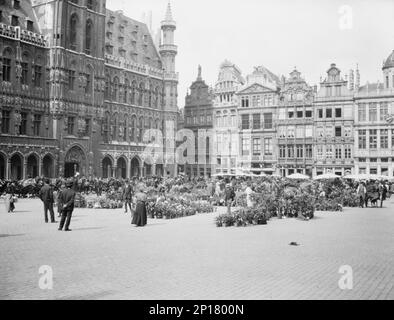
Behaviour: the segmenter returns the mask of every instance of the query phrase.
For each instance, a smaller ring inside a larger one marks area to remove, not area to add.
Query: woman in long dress
[[[138,185],[137,191],[135,195],[136,207],[135,212],[133,216],[131,224],[133,224],[137,226],[145,226],[147,223],[147,213],[146,206],[147,196],[145,192],[144,191],[144,187],[140,185],[139,187]]]

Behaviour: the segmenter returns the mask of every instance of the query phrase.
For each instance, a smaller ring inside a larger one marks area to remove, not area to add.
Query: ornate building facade
[[[300,72],[295,69],[290,73],[290,78],[282,80],[280,99],[278,110],[278,116],[276,124],[278,146],[277,144],[278,166],[281,175],[284,176],[297,172],[311,176],[314,162],[313,157],[313,133],[314,111],[313,107],[314,91],[301,76]]]
[[[190,94],[187,94],[185,101],[184,114],[185,118],[184,123],[184,129],[190,129],[193,133],[193,137],[188,137],[188,139],[195,139],[186,152],[186,157],[191,148],[194,152],[193,157],[195,158],[183,165],[183,171],[188,175],[194,177],[199,177],[201,176],[210,177],[212,173],[213,160],[212,157],[213,156],[212,152],[214,145],[212,140],[208,136],[203,142],[199,141],[199,130],[206,130],[208,133],[213,127],[213,93],[211,89],[202,78],[201,68],[199,65],[197,79],[192,84],[190,88]],[[200,140],[205,137],[200,136]]]
[[[55,139],[52,124],[52,116],[50,112],[49,88],[47,80],[50,74],[49,65],[50,56],[47,48],[48,42],[39,31],[38,23],[34,16],[32,6],[26,1],[17,1],[5,0],[0,2],[0,121],[1,125],[0,140],[0,178],[21,179],[25,177],[34,177],[38,175],[45,175],[49,176],[54,174],[59,147]]]
[[[238,119],[238,99],[237,92],[245,82],[238,67],[229,61],[225,60],[220,66],[218,79],[214,87],[214,97],[213,110],[214,116],[213,129],[215,136],[217,145],[216,150],[215,168],[214,173],[219,174],[236,174],[237,162],[239,154]]]
[[[5,177],[18,179],[36,175],[55,176],[72,176],[77,172],[85,176],[120,177],[124,178],[144,174],[176,174],[175,165],[171,164],[167,166],[163,163],[147,163],[143,150],[155,138],[149,137],[143,140],[146,129],[158,129],[168,133],[170,141],[178,118],[177,99],[178,76],[175,70],[175,57],[178,49],[174,44],[174,32],[176,28],[169,4],[161,27],[163,39],[158,49],[155,45],[146,25],[124,16],[122,12],[107,11],[105,0],[33,1],[21,1],[3,0],[1,6],[0,45],[3,65],[0,71],[5,71],[1,85],[1,96],[2,132],[0,139],[2,153],[0,157],[0,174]],[[156,137],[164,142],[168,137]],[[171,131],[166,131],[166,126],[172,127]]]
[[[252,74],[247,76],[246,83],[237,93],[238,99],[238,107],[240,143],[238,164],[238,168],[256,173],[263,172],[275,172],[277,167],[276,144],[276,129],[274,121],[277,117],[279,100],[280,84],[279,77],[264,67],[260,66],[255,68]]]
[[[354,157],[355,161],[355,173],[366,174],[375,174],[394,177],[394,69],[394,50],[384,62],[382,67],[383,75],[383,81],[376,83],[368,83],[360,88],[355,94],[355,121],[354,125],[355,143]]]
[[[348,88],[348,81],[341,78],[341,72],[333,63],[328,69],[326,79],[320,83],[320,89],[317,93],[314,102],[314,152],[314,163],[313,176],[329,172],[342,176],[343,175],[354,172],[354,130],[354,91],[352,88],[353,75],[350,75],[350,83]],[[359,87],[359,74],[357,69],[355,89]]]

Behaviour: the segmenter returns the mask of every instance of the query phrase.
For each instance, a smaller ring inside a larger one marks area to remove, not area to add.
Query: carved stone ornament
[[[67,153],[65,157],[65,162],[74,162],[81,163],[81,162],[86,160],[86,157],[82,150],[78,147],[72,147]]]
[[[85,119],[81,118],[78,118],[78,132],[79,134],[83,134],[86,130],[86,123]]]
[[[66,116],[63,118],[64,124],[64,131],[67,131],[68,129],[68,119]]]
[[[50,128],[49,127],[49,117],[50,116],[46,115],[44,117],[44,124],[46,129]]]
[[[14,114],[14,120],[15,128],[18,133],[19,129],[19,128],[21,124],[21,119],[22,119],[21,115],[19,111],[16,111]]]

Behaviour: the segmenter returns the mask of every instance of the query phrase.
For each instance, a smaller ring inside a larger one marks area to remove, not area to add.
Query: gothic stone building
[[[50,112],[48,78],[49,80],[49,71],[48,67],[49,53],[47,49],[47,42],[43,35],[39,34],[38,24],[34,17],[32,8],[27,1],[21,1],[1,0],[0,5],[0,123],[1,128],[0,137],[0,178],[20,179],[24,177],[33,177],[40,175],[53,176],[59,148],[58,143],[54,138],[52,123],[52,116]]]
[[[106,9],[105,0],[29,1],[3,0],[1,6],[0,44],[2,67],[1,98],[2,132],[0,138],[1,149],[0,168],[2,177],[17,179],[40,175],[50,176],[73,176],[77,171],[86,176],[123,177],[155,173],[155,169],[145,164],[142,151],[144,145],[140,139],[147,128],[163,128],[170,120],[176,123],[177,111],[177,89],[178,77],[175,71],[175,57],[177,49],[173,42],[173,34],[176,27],[168,5],[166,17],[161,26],[164,39],[158,50],[154,45],[150,34],[145,25],[123,16],[122,12],[112,12]],[[168,167],[165,173],[170,174],[175,171]]]

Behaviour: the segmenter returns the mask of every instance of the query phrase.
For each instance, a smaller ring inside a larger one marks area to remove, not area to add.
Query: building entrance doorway
[[[65,178],[74,177],[77,171],[78,173],[79,171],[79,164],[74,162],[67,162],[65,163],[65,167],[64,174]]]

